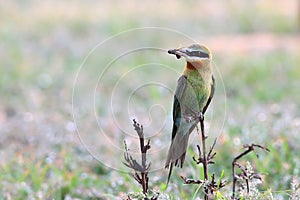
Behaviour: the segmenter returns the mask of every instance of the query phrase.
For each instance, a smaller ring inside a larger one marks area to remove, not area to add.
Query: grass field
[[[14,1],[0,1],[0,199],[118,199],[130,192],[140,192],[141,188],[128,173],[133,172],[123,164],[124,139],[134,156],[138,156],[138,139],[132,127],[133,117],[143,124],[146,137],[152,139],[148,159],[152,162],[149,186],[152,190],[168,194],[170,199],[190,199],[197,196],[201,198],[201,189],[197,195],[197,186],[183,185],[178,173],[195,178],[201,176],[201,168],[192,162],[195,147],[199,140],[196,133],[191,136],[189,153],[184,168],[174,170],[169,188],[164,188],[168,173],[163,167],[169,143],[172,121],[172,94],[184,64],[184,60],[178,60],[166,53],[168,49],[197,42],[205,44],[211,48],[214,58],[214,70],[217,86],[215,96],[206,116],[206,126],[210,143],[217,137],[215,165],[209,167],[218,177],[223,170],[229,185],[219,192],[226,194],[231,192],[231,164],[233,157],[241,152],[242,145],[254,143],[264,145],[270,149],[271,153],[259,152],[259,160],[252,153],[243,160],[250,161],[255,170],[263,175],[263,181],[258,188],[262,194],[272,194],[274,199],[290,199],[292,178],[300,183],[300,94],[300,44],[299,2],[295,0],[237,1],[147,1],[142,3],[137,1],[33,1]]]

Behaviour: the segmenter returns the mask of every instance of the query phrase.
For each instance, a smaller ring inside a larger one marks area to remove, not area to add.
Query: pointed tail
[[[174,163],[171,163],[170,165],[168,177],[167,182],[167,188],[168,186],[172,172]]]

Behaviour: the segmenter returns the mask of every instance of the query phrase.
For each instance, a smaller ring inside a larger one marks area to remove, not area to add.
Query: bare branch
[[[216,152],[212,153],[214,148],[216,144],[217,139],[216,137],[212,146],[211,146],[208,154],[207,157],[208,164],[213,164],[216,162],[212,161],[216,155]]]
[[[125,141],[124,140],[125,148],[124,158],[125,160],[124,165],[134,170],[135,172],[133,175],[134,179],[142,186],[143,192],[146,196],[147,195],[148,187],[148,180],[149,182],[148,174],[150,167],[151,163],[147,164],[147,159],[146,154],[147,156],[147,151],[151,148],[150,143],[150,139],[145,146],[145,140],[143,130],[143,126],[138,123],[137,123],[135,119],[133,119],[133,125],[134,129],[139,137],[140,144],[141,158],[142,163],[141,164],[136,161],[129,153],[129,150]],[[140,172],[140,174],[137,173]]]
[[[203,167],[204,180],[201,180],[189,179],[185,177],[181,176],[185,184],[204,184],[203,189],[204,187],[204,200],[208,200],[208,196],[209,192],[212,194],[217,190],[225,186],[226,181],[219,180],[219,186],[216,182],[213,174],[210,181],[208,175],[208,164],[212,164],[216,163],[212,160],[216,157],[216,152],[213,152],[217,139],[215,139],[213,143],[210,147],[208,152],[207,154],[206,147],[206,142],[207,136],[205,135],[204,120],[204,115],[201,113],[198,114],[194,113],[194,121],[199,122],[200,124],[200,131],[198,127],[199,126],[196,126],[198,134],[201,135],[201,139],[202,145],[197,145],[198,154],[198,158],[195,157],[197,156],[193,156],[193,160],[198,164],[202,163]]]
[[[249,194],[249,180],[253,179],[254,178],[262,180],[259,174],[251,172],[249,173],[247,168],[244,167],[238,163],[237,162],[237,161],[251,152],[254,152],[257,158],[258,158],[258,153],[257,155],[255,147],[259,148],[267,152],[271,151],[269,149],[261,145],[255,144],[247,145],[249,144],[247,144],[242,146],[244,147],[242,148],[246,149],[246,150],[234,158],[232,164],[232,177],[233,181],[232,194],[232,199],[235,199],[235,197],[236,183],[239,178],[245,181],[246,183],[247,191]],[[236,174],[235,167],[236,166],[243,172],[239,174]]]

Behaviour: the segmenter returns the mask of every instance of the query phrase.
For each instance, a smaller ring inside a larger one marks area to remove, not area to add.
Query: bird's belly
[[[183,107],[181,106],[182,111],[185,114],[191,114],[198,113],[203,110],[203,109],[207,102],[209,97],[209,92],[210,92],[206,86],[205,85],[201,85],[197,87],[187,87],[183,96],[183,97],[181,104],[182,106],[182,102],[183,102]]]

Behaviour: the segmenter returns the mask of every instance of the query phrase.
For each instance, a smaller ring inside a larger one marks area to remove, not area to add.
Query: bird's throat
[[[187,62],[186,66],[183,72],[183,76],[184,75],[192,77],[198,77],[198,76],[202,78],[207,85],[210,85],[212,81],[211,79],[212,75],[212,70],[210,64],[205,63],[201,62],[193,63]]]
[[[200,61],[191,62],[187,61],[186,64],[186,69],[193,70],[200,70],[204,68],[206,68],[211,64],[208,61],[204,60],[198,60]]]
[[[195,65],[189,62],[187,62],[186,65],[186,69],[191,70],[197,70]]]

